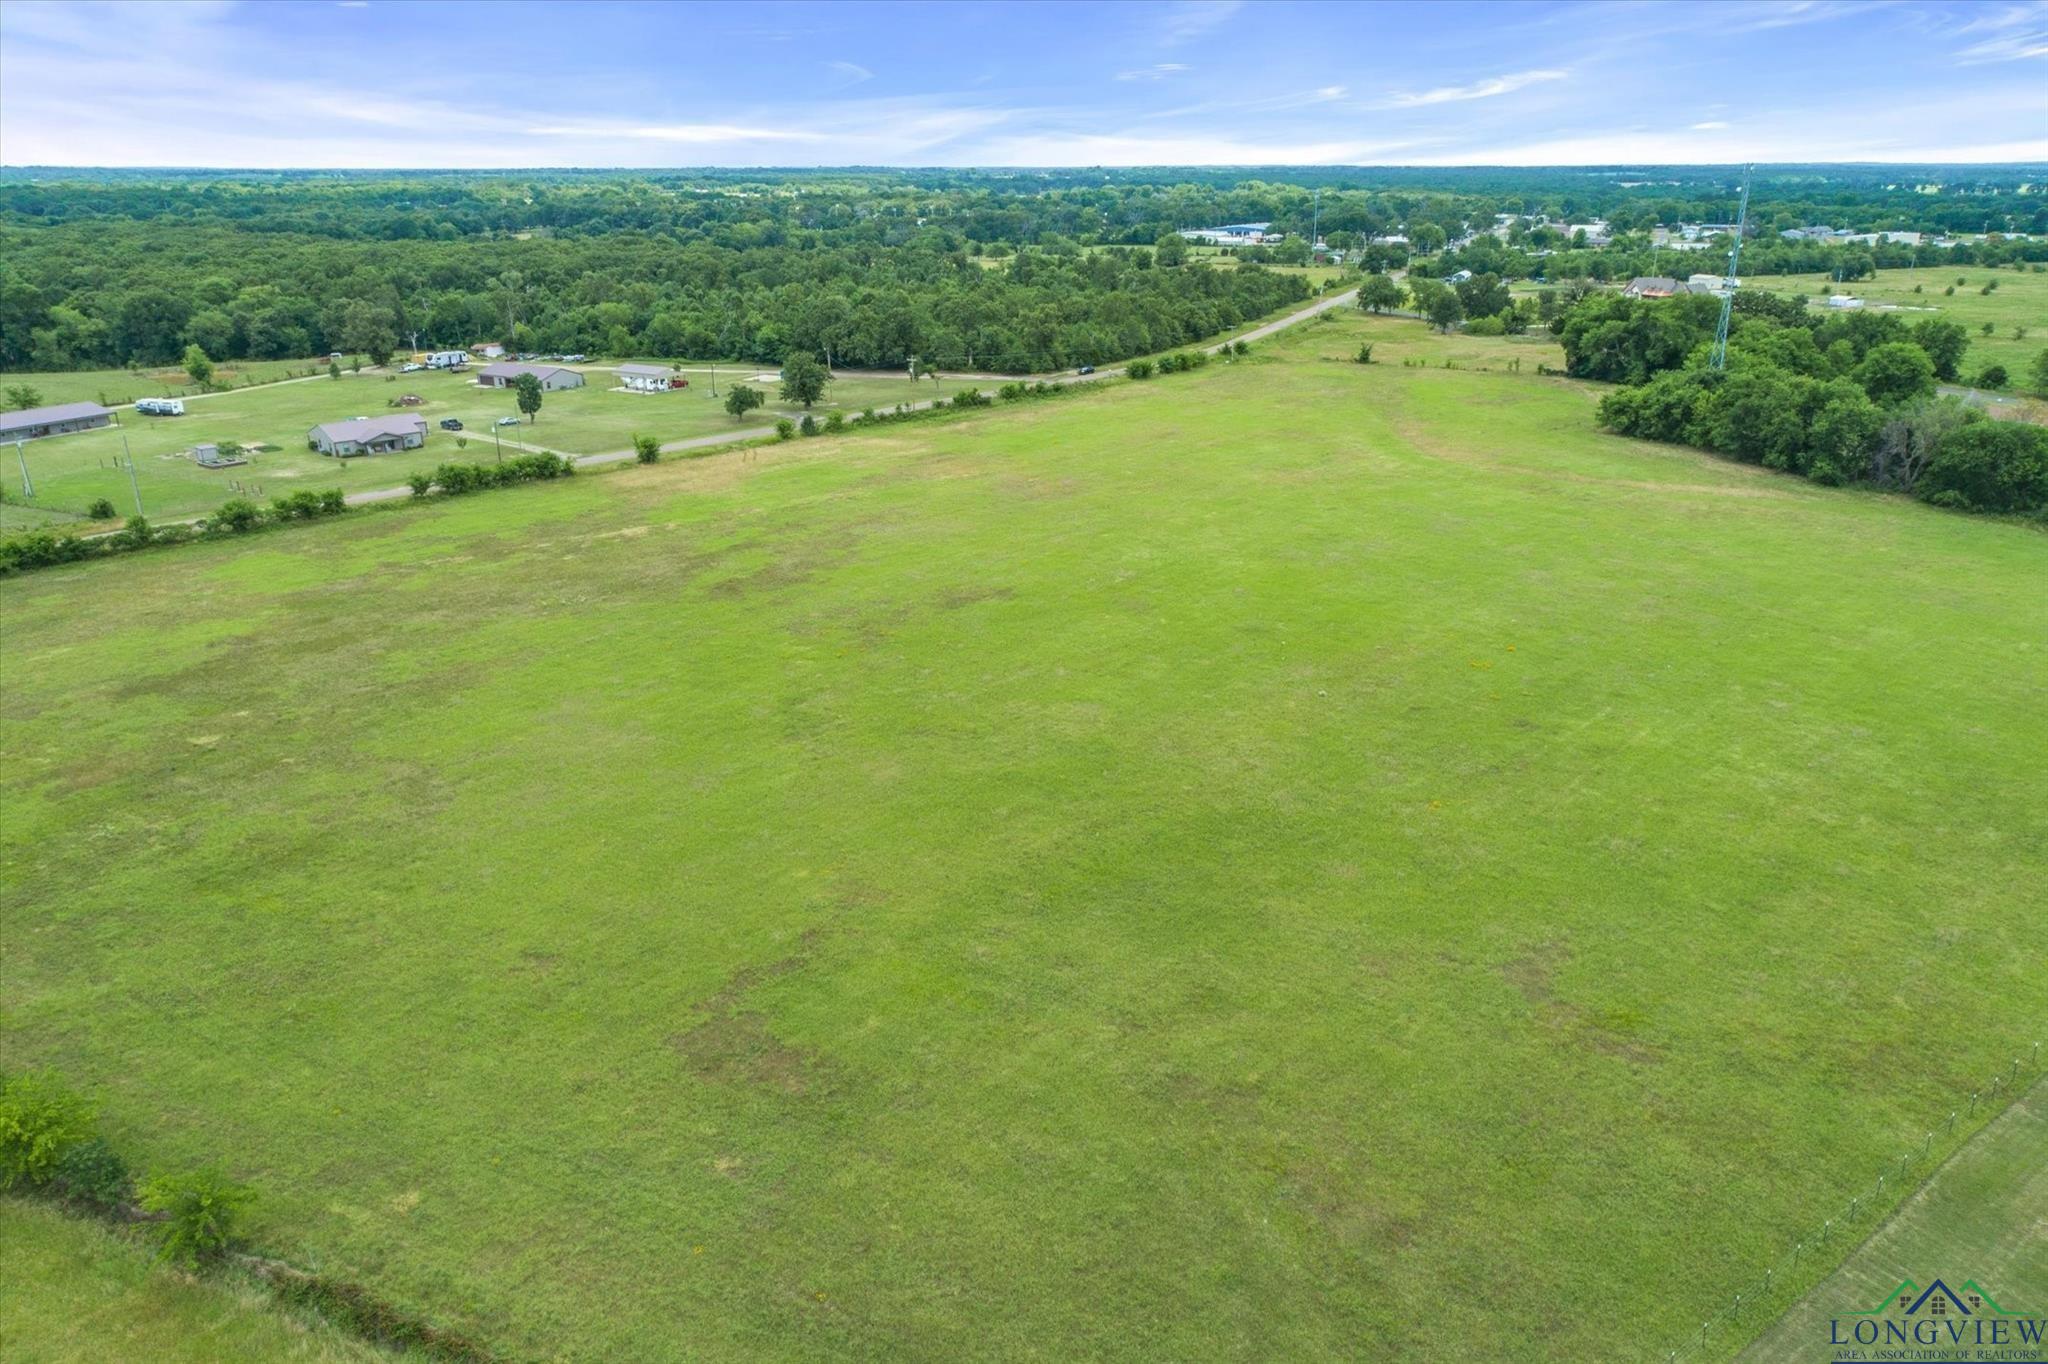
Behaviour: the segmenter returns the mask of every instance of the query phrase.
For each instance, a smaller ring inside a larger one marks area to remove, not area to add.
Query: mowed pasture
[[[24,384],[40,392],[43,404],[51,405],[75,402],[95,402],[114,407],[149,397],[192,397],[201,392],[180,364],[123,369],[63,371],[29,371],[0,373],[0,389]],[[268,383],[327,370],[327,357],[314,359],[222,360],[215,364],[214,383],[225,388],[250,383]]]
[[[1300,327],[1241,362],[1074,398],[361,515],[307,529],[38,573],[3,584],[8,722],[0,732],[0,1066],[54,1065],[102,1097],[111,1138],[143,1166],[218,1160],[260,1189],[253,1239],[524,1357],[663,1360],[938,1358],[1578,1360],[1660,1356],[2039,1033],[2048,888],[2048,535],[1601,434],[1589,387],[1469,364],[1414,322],[1349,317]],[[1365,338],[1430,350],[1431,369],[1347,361]]]
[[[1826,275],[1745,277],[1745,286],[1807,296],[1810,308],[1820,309],[1827,294],[1846,294],[1863,299],[1867,308],[1892,308],[1908,324],[1934,316],[1963,325],[1971,336],[1961,368],[1964,381],[1972,381],[1987,364],[2003,364],[2014,387],[2025,387],[2033,360],[2048,348],[2048,274],[2031,268],[1959,266],[1880,270],[1872,279],[1837,284]],[[1986,322],[1994,328],[1991,336],[1981,333]],[[1992,283],[1997,287],[1988,295],[1981,291]],[[1943,292],[1954,286],[1953,296]]]
[[[366,371],[187,398],[184,416],[147,417],[128,409],[118,413],[120,427],[26,442],[22,452],[37,497],[25,500],[15,449],[0,447],[0,484],[9,500],[0,507],[0,530],[41,523],[55,514],[80,517],[95,498],[106,497],[124,517],[135,510],[134,490],[121,460],[125,436],[145,514],[156,520],[205,514],[225,500],[259,486],[265,498],[304,488],[340,487],[349,492],[403,485],[410,473],[450,460],[489,461],[500,451],[541,449],[578,456],[628,448],[637,433],[668,441],[771,424],[781,416],[801,417],[804,408],[779,401],[778,383],[756,379],[773,369],[720,370],[717,399],[711,396],[708,371],[690,370],[691,388],[651,394],[621,392],[609,367],[589,366],[583,388],[548,392],[534,421],[498,430],[499,418],[519,415],[513,390],[480,387],[470,373]],[[415,411],[428,421],[428,443],[418,450],[337,460],[308,449],[307,432],[321,422]],[[952,391],[941,384],[863,376],[834,380],[815,414],[923,400]],[[270,446],[235,468],[202,468],[190,455],[194,444],[225,441]],[[763,391],[769,403],[737,422],[722,408],[723,397],[735,379]],[[400,395],[419,396],[423,404],[398,410],[388,404]],[[442,432],[438,422],[451,416],[465,423],[461,432]]]
[[[1938,1276],[1960,1293],[1966,1280],[1975,1280],[2005,1312],[2048,1317],[2048,1168],[2048,1082],[2039,1082],[1914,1192],[1895,1216],[1853,1251],[1839,1269],[1796,1304],[1740,1357],[1744,1364],[1798,1364],[1819,1358],[1831,1334],[1830,1320],[1868,1311],[1885,1302],[1904,1279],[1927,1288]],[[2017,1323],[2007,1323],[2007,1338],[2018,1347]]]
[[[266,1291],[252,1283],[197,1279],[159,1262],[151,1247],[135,1237],[43,1205],[0,1198],[0,1353],[12,1364],[102,1364],[109,1360],[148,1361],[152,1364],[386,1364],[415,1357],[372,1348],[328,1324],[276,1308]]]

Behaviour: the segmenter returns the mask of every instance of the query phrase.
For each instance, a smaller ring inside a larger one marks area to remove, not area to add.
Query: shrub
[[[996,395],[999,400],[1005,402],[1014,402],[1021,401],[1030,395],[1030,385],[1023,382],[1013,382],[1002,385],[998,390]]]
[[[52,1178],[65,1151],[91,1136],[96,1111],[88,1101],[48,1073],[32,1072],[10,1078],[0,1090],[0,1190],[21,1185],[42,1186]]]
[[[425,472],[415,472],[408,477],[408,483],[414,498],[423,498],[428,495],[434,484],[433,476]]]
[[[788,441],[795,437],[797,428],[795,423],[788,418],[778,419],[775,425],[776,438],[780,441]]]
[[[95,520],[106,520],[113,519],[117,514],[114,505],[110,499],[100,498],[92,501],[88,506],[85,513],[88,518]]]
[[[800,434],[805,437],[813,437],[819,434],[820,429],[814,417],[808,411],[801,419],[798,429]]]
[[[143,1185],[139,1200],[146,1210],[164,1215],[157,1225],[163,1257],[190,1267],[218,1257],[229,1245],[241,1212],[253,1196],[253,1191],[231,1181],[215,1167],[178,1175],[159,1175]]]
[[[1251,353],[1251,346],[1247,341],[1239,340],[1231,348],[1234,354],[1241,357]]]
[[[153,537],[151,528],[146,518],[140,515],[134,515],[126,519],[123,530],[111,538],[112,542],[124,549],[135,549],[151,544]]]
[[[273,514],[277,520],[309,520],[338,513],[346,509],[345,498],[339,489],[321,491],[303,490],[273,499]]]
[[[2009,372],[2000,364],[1991,364],[1981,370],[1975,380],[1975,386],[1981,389],[1998,390],[2005,388],[2009,382]]]
[[[231,533],[246,533],[262,523],[263,513],[254,502],[244,498],[230,499],[222,505],[211,520],[211,525]]]
[[[1372,343],[1366,343],[1361,345],[1355,357],[1356,362],[1362,364],[1372,364],[1373,347]]]
[[[1916,495],[1940,505],[1990,512],[2020,512],[2048,510],[2048,429],[2011,421],[1980,421],[1957,428],[1938,443],[1915,487]]]
[[[55,1162],[51,1183],[65,1197],[104,1210],[117,1210],[128,1198],[131,1191],[131,1176],[128,1166],[104,1139],[94,1135],[67,1147]]]
[[[636,461],[642,464],[653,464],[659,461],[661,452],[659,440],[651,436],[635,435],[632,440]]]
[[[834,409],[828,413],[823,424],[823,429],[828,433],[837,433],[842,431],[846,424],[846,418],[842,410]]]
[[[1126,367],[1126,372],[1129,378],[1135,380],[1149,380],[1155,372],[1153,363],[1148,360],[1132,360]]]
[[[1465,330],[1468,335],[1492,337],[1503,335],[1506,329],[1500,317],[1496,316],[1481,316],[1469,320],[1465,325]]]
[[[993,400],[977,389],[968,388],[960,390],[952,398],[952,407],[960,409],[968,409],[992,405]]]

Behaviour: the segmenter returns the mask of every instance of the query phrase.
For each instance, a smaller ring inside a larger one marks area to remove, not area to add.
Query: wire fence
[[[1972,1119],[1997,1109],[2019,1093],[2022,1081],[2040,1074],[2043,1043],[2035,1042],[2028,1053],[2013,1058],[2010,1064],[1927,1131],[1921,1143],[1908,1148],[1878,1174],[1875,1183],[1849,1199],[1834,1217],[1826,1218],[1773,1263],[1745,1281],[1681,1343],[1652,1357],[1654,1364],[1692,1364],[1711,1359],[1726,1359],[1753,1338],[1760,1326],[1812,1287],[1831,1250],[1838,1263],[1852,1239],[1883,1220],[1912,1186],[1911,1176],[1931,1173],[1959,1146],[1958,1131],[1968,1133]]]

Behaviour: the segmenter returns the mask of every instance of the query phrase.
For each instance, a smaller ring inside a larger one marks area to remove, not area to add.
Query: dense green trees
[[[1959,366],[1968,338],[1950,324],[1907,326],[1893,315],[1809,316],[1799,301],[1741,294],[1725,371],[1707,364],[1715,299],[1643,301],[1610,294],[1587,298],[1557,322],[1571,373],[1624,384],[1602,399],[1602,423],[1624,435],[1691,444],[1833,485],[1869,483],[1963,510],[2048,513],[2048,431],[2018,422],[1991,422],[1956,399],[1934,399],[1938,369]]]
[[[1092,364],[1192,343],[1304,299],[1304,281],[1257,267],[1155,269],[1151,250],[1115,248],[1086,253],[1031,248],[986,268],[954,237],[920,233],[897,245],[835,244],[822,232],[793,244],[785,232],[685,243],[628,230],[597,235],[341,241],[306,233],[250,230],[226,224],[114,221],[45,228],[0,227],[0,367],[56,369],[171,363],[194,343],[216,361],[302,357],[336,349],[378,360],[406,337],[425,347],[459,347],[491,339],[524,351],[738,358],[773,365],[795,348],[830,356],[834,364],[900,370],[916,354],[940,368],[1023,372]],[[167,256],[162,243],[175,231],[180,250]]]

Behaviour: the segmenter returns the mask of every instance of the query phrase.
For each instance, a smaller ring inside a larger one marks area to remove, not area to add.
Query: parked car
[[[451,417],[441,419],[439,423],[440,429],[451,431],[459,431],[464,428],[461,419]]]
[[[424,370],[427,367],[422,364],[414,362],[408,362],[400,367],[400,373],[412,373]]]
[[[1081,365],[1076,372],[1079,375],[1090,375],[1096,372],[1094,365]]]
[[[566,354],[561,357],[562,362],[567,363],[580,363],[587,360],[587,355],[580,354]]]
[[[521,421],[520,417],[507,415],[498,419],[496,425],[500,427],[519,425]]]

